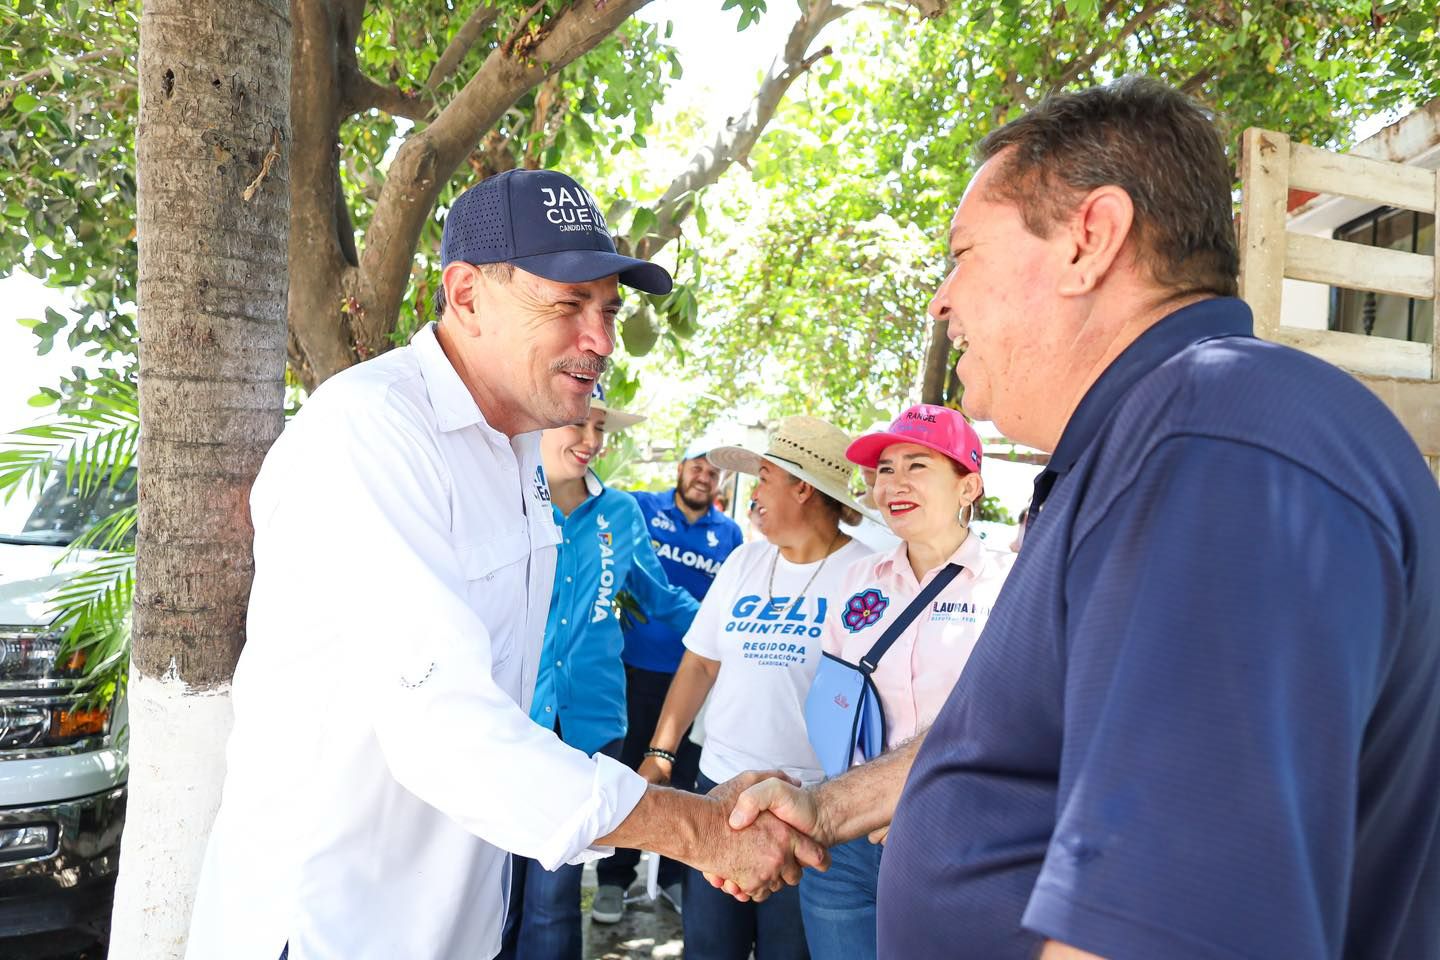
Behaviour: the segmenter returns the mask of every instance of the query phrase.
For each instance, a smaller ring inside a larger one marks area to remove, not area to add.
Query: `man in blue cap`
[[[619,761],[574,749],[528,718],[560,541],[540,453],[539,430],[585,419],[595,383],[614,348],[620,284],[661,295],[672,287],[663,267],[618,255],[592,196],[563,173],[515,170],[487,180],[458,197],[445,220],[440,322],[422,327],[409,344],[338,374],[316,390],[270,451],[251,494],[255,571],[246,644],[234,677],[227,778],[196,897],[187,954],[195,960],[250,960],[288,956],[432,960],[493,956],[500,947],[510,850],[550,867],[595,857],[617,844],[655,849],[712,869],[737,870],[760,895],[798,878],[798,862],[824,862],[824,852],[775,821],[758,843],[725,826],[725,800],[652,787]]]
[[[744,539],[738,525],[713,505],[721,472],[707,458],[708,447],[698,443],[687,450],[677,469],[676,487],[662,492],[637,491],[632,493],[643,514],[657,557],[670,582],[685,589],[698,601],[703,600],[722,563]],[[684,653],[683,634],[641,609],[641,618],[625,618],[623,659],[625,664],[628,729],[620,759],[637,769],[644,758],[672,680]],[[592,903],[591,918],[600,923],[618,923],[625,910],[625,892],[636,879],[639,851],[623,849],[597,864],[598,891]],[[681,789],[693,789],[700,749],[688,736],[681,739],[670,784]],[[684,867],[666,858],[660,865],[659,882],[662,893],[678,911],[682,908],[681,890]]]

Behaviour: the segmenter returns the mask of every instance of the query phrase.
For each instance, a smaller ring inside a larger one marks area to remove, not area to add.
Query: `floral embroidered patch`
[[[854,633],[878,623],[889,604],[889,599],[876,588],[869,588],[853,595],[846,603],[842,619],[845,626],[850,632]]]

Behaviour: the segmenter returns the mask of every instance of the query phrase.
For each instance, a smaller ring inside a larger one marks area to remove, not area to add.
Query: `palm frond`
[[[135,461],[139,429],[138,400],[134,384],[121,380],[105,380],[78,405],[60,410],[47,422],[17,429],[0,440],[0,499],[6,502],[18,492],[36,494],[63,462],[67,486],[76,487],[80,496],[89,496],[106,483],[113,487]]]
[[[138,518],[138,505],[130,504],[99,520],[78,536],[60,558],[62,562],[78,550],[91,549],[109,552],[133,552],[130,537]]]
[[[95,679],[109,671],[118,671],[122,676],[129,638],[130,614],[133,601],[135,560],[134,552],[111,552],[103,555],[64,582],[49,598],[55,616],[53,627],[65,631],[61,647],[66,651],[83,651],[86,655],[86,674]]]

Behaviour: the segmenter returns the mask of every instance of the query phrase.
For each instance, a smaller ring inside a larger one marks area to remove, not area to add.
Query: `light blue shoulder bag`
[[[835,777],[850,767],[857,751],[867,761],[885,751],[886,725],[883,708],[871,676],[883,656],[916,617],[962,569],[960,565],[951,563],[941,570],[900,614],[857,665],[825,652],[804,705],[808,737],[827,777]]]

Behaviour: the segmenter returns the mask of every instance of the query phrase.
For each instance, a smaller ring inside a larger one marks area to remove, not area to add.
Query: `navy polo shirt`
[[[739,526],[730,518],[712,506],[692,524],[675,502],[674,488],[663,492],[635,491],[631,493],[645,518],[652,545],[669,582],[685,589],[698,601],[703,600],[722,564],[744,539]],[[684,654],[683,633],[652,617],[645,623],[631,624],[627,617],[622,658],[626,664],[646,670],[674,674]]]
[[[1109,958],[1353,958],[1440,958],[1440,491],[1411,439],[1381,402],[1351,376],[1303,353],[1252,338],[1249,309],[1237,299],[1214,299],[1181,309],[1152,327],[1114,361],[1077,407],[1037,488],[1044,501],[979,643],[916,758],[890,831],[878,888],[880,956],[1031,960],[1046,938]]]

